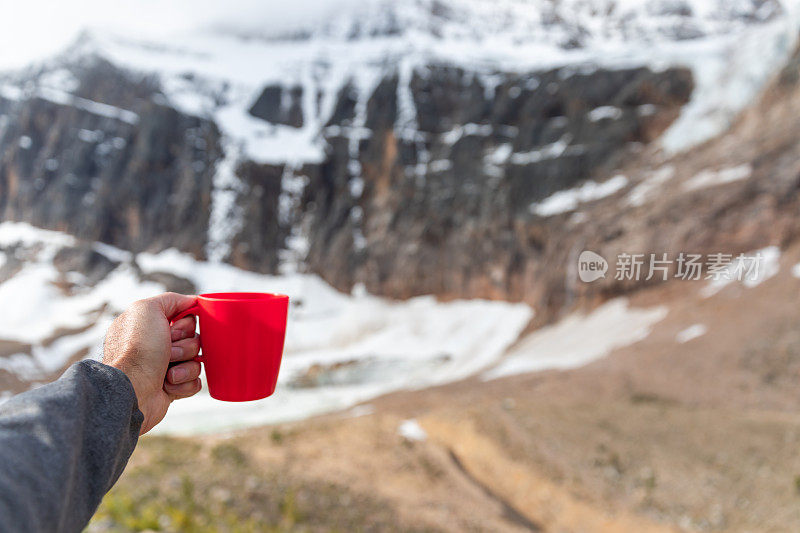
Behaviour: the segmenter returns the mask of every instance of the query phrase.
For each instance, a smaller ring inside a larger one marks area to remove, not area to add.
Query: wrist
[[[128,381],[134,394],[137,405],[140,411],[143,411],[143,396],[144,390],[136,375],[133,365],[126,364],[124,358],[124,359],[107,362],[106,364],[118,370],[124,374]]]

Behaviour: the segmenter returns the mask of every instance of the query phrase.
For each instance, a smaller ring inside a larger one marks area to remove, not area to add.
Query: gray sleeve
[[[13,397],[0,406],[0,531],[79,532],[85,527],[105,494],[120,476],[136,444],[143,417],[138,408],[132,385],[123,372],[95,361],[82,361],[71,366],[57,381]]]

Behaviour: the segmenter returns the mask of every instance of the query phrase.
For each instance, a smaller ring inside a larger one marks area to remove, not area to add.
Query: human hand
[[[201,389],[200,363],[192,360],[200,351],[199,337],[195,333],[195,320],[193,316],[182,318],[170,327],[169,318],[193,306],[197,297],[171,293],[165,293],[158,296],[137,301],[113,321],[106,334],[102,362],[123,371],[131,381],[138,401],[138,407],[145,417],[139,435],[146,433],[163,419],[171,402],[176,399],[190,397]],[[169,368],[170,361],[179,363]]]

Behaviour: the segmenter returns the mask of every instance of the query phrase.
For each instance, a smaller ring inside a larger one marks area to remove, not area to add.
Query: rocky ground
[[[753,288],[734,283],[709,298],[700,294],[704,282],[677,281],[639,293],[630,301],[633,306],[667,305],[669,313],[644,340],[579,369],[519,375],[485,382],[476,378],[437,388],[388,395],[352,411],[299,422],[210,437],[181,439],[145,437],[117,487],[107,497],[93,527],[158,528],[187,531],[227,530],[334,531],[430,530],[435,531],[788,531],[800,528],[800,417],[796,412],[800,401],[800,313],[796,304],[800,281],[790,270],[800,259],[800,247],[784,252],[779,273]],[[427,435],[420,440],[403,436],[397,429],[408,419],[415,419]],[[704,324],[706,334],[680,344],[675,336],[691,324]]]

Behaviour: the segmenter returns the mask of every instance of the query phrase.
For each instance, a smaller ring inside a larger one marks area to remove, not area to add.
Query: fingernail
[[[178,347],[174,346],[171,349],[171,355],[173,359],[176,359],[182,357],[184,352],[182,347]]]
[[[172,369],[172,374],[173,382],[181,382],[185,380],[188,376],[188,370],[180,367],[175,367],[177,368]]]

